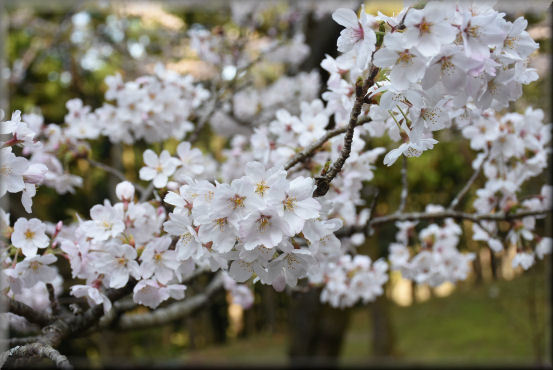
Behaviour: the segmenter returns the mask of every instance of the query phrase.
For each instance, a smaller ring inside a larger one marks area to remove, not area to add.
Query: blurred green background
[[[465,233],[459,248],[477,252],[474,269],[468,280],[454,287],[446,284],[435,289],[411,284],[395,273],[386,287],[386,296],[368,305],[340,311],[318,303],[318,293],[276,293],[271,287],[255,286],[255,307],[244,312],[231,303],[223,293],[215,297],[211,305],[178,322],[158,328],[131,332],[115,332],[107,330],[63,345],[62,352],[70,357],[75,365],[98,366],[118,364],[287,364],[290,360],[355,365],[398,364],[453,364],[518,365],[551,364],[550,261],[541,261],[528,272],[513,271],[510,266],[513,250],[493,255],[470,237],[471,224],[462,224]],[[186,31],[195,23],[227,30],[236,29],[226,6],[220,2],[199,6],[170,3],[96,2],[56,3],[23,2],[6,2],[1,12],[4,26],[4,51],[9,69],[7,110],[41,111],[47,123],[63,123],[66,100],[77,97],[94,108],[101,106],[106,88],[103,79],[119,71],[127,81],[149,72],[157,60],[184,73],[202,74],[196,58],[186,45]],[[410,195],[406,211],[421,211],[427,203],[448,204],[472,173],[470,164],[475,155],[455,131],[441,133],[436,149],[408,162]],[[50,221],[74,221],[76,212],[87,218],[91,206],[112,197],[116,180],[98,168],[91,168],[86,161],[69,159],[65,161],[73,173],[84,177],[83,187],[72,194],[59,195],[52,189],[41,187],[34,201],[33,216]],[[510,108],[522,113],[528,105],[544,109],[547,123],[551,118],[551,77],[548,57],[551,52],[551,12],[547,4],[521,9],[499,1],[496,8],[505,11],[511,21],[522,15],[529,21],[529,30],[541,47],[530,63],[541,74],[541,79],[524,88],[524,96]],[[95,159],[118,167],[132,180],[136,180],[146,143],[140,141],[134,145],[113,145],[105,138],[91,143]],[[304,14],[307,43],[311,46],[313,56],[336,55],[335,42],[340,30],[328,16],[319,19],[312,13]],[[380,191],[376,214],[385,214],[398,207],[400,190],[400,165],[385,168],[379,163],[375,178],[367,187],[376,186]],[[384,254],[396,231],[392,224],[380,228],[360,250],[376,258]],[[281,3],[271,12],[266,12],[257,26],[257,33],[286,32],[289,23],[275,23],[279,11],[286,11],[287,3]],[[378,10],[388,14],[401,9],[402,3],[384,2],[367,2],[367,12]],[[201,150],[218,153],[222,139],[213,140],[207,128],[198,144]],[[524,190],[527,194],[538,193],[547,177],[545,173],[527,184]],[[306,318],[312,321],[312,333],[298,333],[293,322]],[[11,218],[26,217],[17,198],[10,205]],[[551,236],[551,219],[537,223],[541,233]],[[208,281],[199,278],[190,289],[199,291]],[[471,191],[459,206],[469,208],[474,195]],[[300,69],[318,69],[318,62],[304,62]],[[174,149],[174,140],[156,146]],[[386,140],[374,140],[371,145],[386,145]],[[317,40],[323,36],[331,41],[325,44]],[[328,76],[320,69],[322,82]],[[480,176],[475,188],[485,182]],[[311,29],[324,30],[314,34]]]

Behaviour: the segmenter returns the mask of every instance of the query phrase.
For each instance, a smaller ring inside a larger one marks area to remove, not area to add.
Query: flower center
[[[479,26],[469,26],[468,28],[467,26],[466,32],[469,37],[478,38],[479,36]]]
[[[296,197],[290,197],[287,195],[285,200],[283,200],[284,210],[291,211],[294,209],[296,200]]]
[[[35,233],[32,231],[28,229],[27,229],[25,233],[24,232],[25,239],[29,240],[34,238]]]
[[[256,184],[256,187],[255,192],[259,194],[260,196],[264,196],[264,194],[266,191],[266,190],[270,188],[265,182],[263,179],[262,181]]]
[[[240,196],[237,194],[235,194],[235,196],[231,198],[230,197],[230,201],[233,203],[233,209],[237,209],[239,207],[244,207],[244,200],[247,198],[244,196]]]
[[[406,50],[400,53],[399,52],[398,63],[409,64],[414,56],[406,48]]]
[[[420,29],[419,30],[421,35],[426,33],[430,33],[430,31],[432,24],[431,22],[427,22],[425,18],[423,18],[422,22],[416,26]]]
[[[219,228],[220,231],[223,232],[227,223],[227,218],[218,218],[220,219],[216,219],[216,223]]]
[[[267,215],[260,215],[260,216],[257,221],[258,225],[258,229],[260,232],[264,232],[269,225],[270,227],[270,220],[271,216]]]

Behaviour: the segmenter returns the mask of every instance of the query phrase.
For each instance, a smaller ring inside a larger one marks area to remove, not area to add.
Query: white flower
[[[184,298],[184,292],[187,286],[174,284],[166,286],[161,286],[156,280],[142,280],[133,288],[133,299],[136,303],[141,304],[154,309],[162,302],[170,298],[173,298],[179,300]]]
[[[24,218],[19,218],[14,225],[14,230],[11,236],[11,240],[13,245],[18,248],[21,248],[23,253],[27,257],[33,257],[36,255],[39,248],[46,248],[49,244],[49,239],[45,233],[46,227],[39,219],[35,218],[28,220]]]
[[[389,259],[393,269],[399,269],[406,266],[408,262],[410,257],[410,253],[408,248],[404,245],[399,243],[391,243],[389,249]]]
[[[490,52],[490,46],[501,46],[505,40],[506,32],[501,29],[500,22],[502,20],[497,12],[493,11],[474,16],[470,10],[465,10],[460,13],[462,17],[461,33],[466,55],[471,58],[478,60],[483,60],[489,56]]]
[[[251,250],[260,245],[262,245],[268,248],[272,248],[279,244],[288,228],[287,224],[284,222],[275,210],[268,208],[263,210],[257,210],[249,214],[239,225],[239,231],[240,239],[244,244],[244,248],[247,250]]]
[[[140,266],[143,278],[148,279],[153,275],[161,284],[167,284],[173,277],[175,270],[179,267],[180,263],[177,259],[176,251],[167,249],[170,247],[172,241],[170,237],[164,236],[165,237],[156,238],[146,245],[146,247],[139,258],[142,262]]]
[[[212,219],[227,217],[230,222],[236,223],[243,219],[249,213],[256,209],[263,208],[265,205],[263,200],[255,190],[257,190],[247,178],[241,178],[232,181],[230,185],[226,184],[220,184],[216,186],[214,197],[211,206],[209,217]],[[265,185],[261,184],[260,190],[266,191]]]
[[[315,263],[315,260],[308,249],[295,249],[290,243],[286,242],[280,244],[279,247],[283,252],[280,256],[272,261],[269,266],[269,279],[274,280],[280,273],[284,274],[286,284],[295,288],[298,279],[306,276],[307,270],[310,265]]]
[[[313,219],[319,217],[319,211],[322,207],[317,200],[311,197],[315,189],[314,180],[311,178],[305,178],[301,176],[291,181],[289,189],[285,194],[284,200],[282,200],[282,206],[277,209],[279,213],[288,226],[288,235],[294,235],[300,232],[303,228],[305,221],[309,219]]]
[[[405,48],[416,47],[421,54],[426,57],[434,56],[439,52],[442,45],[452,43],[455,39],[458,31],[450,24],[448,18],[452,16],[455,9],[455,5],[435,2],[430,2],[422,10],[411,8],[407,14],[404,23],[406,28],[402,36],[405,41]]]
[[[407,157],[417,157],[421,155],[423,151],[433,148],[434,144],[438,143],[438,141],[430,137],[426,138],[422,136],[422,130],[416,129],[408,132],[409,141],[402,144],[399,147],[388,152],[384,159],[383,163],[388,166],[391,166],[401,155],[405,155]]]
[[[208,222],[201,225],[198,234],[199,240],[203,243],[213,242],[212,248],[216,251],[222,253],[230,251],[233,247],[237,240],[238,232],[234,225],[228,221],[228,218],[222,217]]]
[[[543,259],[546,254],[551,254],[553,241],[552,238],[548,237],[543,237],[538,243],[536,246],[535,251],[536,256],[540,259]]]
[[[81,297],[86,297],[89,304],[92,307],[96,305],[102,304],[104,309],[104,313],[111,311],[112,304],[108,297],[102,293],[96,288],[88,285],[74,285],[71,287],[70,294],[78,298]]]
[[[117,237],[125,228],[123,220],[123,212],[121,207],[112,206],[107,199],[102,207],[102,205],[96,205],[92,207],[90,211],[91,221],[84,221],[86,235],[97,241],[101,241],[106,240],[110,237]]]
[[[347,28],[341,31],[340,36],[337,41],[338,51],[345,53],[350,51],[355,48],[356,53],[358,57],[357,64],[358,68],[364,69],[369,61],[373,51],[375,51],[376,35],[371,27],[376,23],[374,17],[365,12],[364,6],[362,6],[360,12],[360,18],[358,18],[356,13],[352,10],[347,8],[342,8],[338,9],[332,14],[332,18],[339,24]]]
[[[174,177],[177,181],[181,181],[187,176],[194,176],[199,175],[203,173],[205,169],[204,163],[205,163],[202,153],[198,148],[192,148],[190,142],[181,142],[177,147],[178,162],[179,168],[175,173]]]
[[[37,255],[33,257],[27,257],[16,265],[15,271],[19,274],[24,286],[25,287],[29,288],[40,282],[48,283],[54,280],[58,274],[56,269],[47,265],[54,263],[58,259],[52,254],[46,254],[41,256]]]
[[[520,265],[524,270],[528,270],[534,263],[534,253],[518,252],[515,256],[512,261],[512,267],[515,268]]]
[[[151,149],[147,149],[144,153],[143,158],[146,166],[141,168],[139,174],[140,179],[148,181],[153,180],[153,183],[156,188],[162,188],[166,186],[168,181],[168,177],[172,175],[175,171],[177,166],[177,160],[171,157],[168,151],[164,150],[159,157]]]
[[[25,186],[23,175],[28,168],[29,164],[28,160],[22,157],[18,157],[12,153],[12,147],[6,147],[1,149],[0,150],[0,154],[1,162],[0,173],[2,177],[0,183],[0,197],[4,196],[6,192],[15,193],[23,190]]]
[[[391,83],[393,87],[399,90],[404,90],[408,88],[410,83],[414,83],[421,79],[425,72],[425,58],[415,49],[408,49],[404,44],[401,33],[392,33],[385,36],[383,46],[374,55],[373,65],[383,68],[391,68],[390,75]]]
[[[97,260],[96,265],[98,272],[104,274],[108,283],[108,287],[113,288],[121,288],[125,286],[129,280],[129,276],[132,276],[137,279],[140,277],[140,272],[138,264],[136,261],[137,254],[135,249],[129,245],[116,243],[108,243],[102,256]]]

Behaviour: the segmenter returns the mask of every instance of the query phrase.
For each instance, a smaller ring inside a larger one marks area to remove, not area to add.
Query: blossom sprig
[[[359,16],[349,9],[340,9],[334,12],[334,19],[345,27],[338,41],[338,50],[344,53],[335,59],[329,56],[320,65],[330,73],[324,98],[328,103],[329,113],[333,114],[338,125],[345,124],[353,104],[352,92],[357,78],[367,72],[367,65],[372,64],[384,70],[378,83],[380,87],[370,92],[371,96],[379,96],[379,102],[370,107],[371,129],[373,135],[381,136],[387,131],[393,140],[403,139],[403,143],[385,157],[384,163],[391,166],[401,154],[409,157],[421,155],[423,151],[430,149],[438,142],[433,138],[433,132],[450,127],[453,119],[461,113],[466,114],[475,109],[482,111],[489,108],[497,110],[507,107],[508,103],[519,98],[522,92],[521,86],[538,79],[535,70],[527,67],[528,58],[538,47],[525,30],[528,22],[521,17],[513,23],[504,19],[504,14],[487,7],[469,8],[464,4],[430,2],[421,9],[407,8],[394,17],[388,17],[381,14],[375,17],[367,14],[362,7]],[[374,36],[375,31],[382,33],[382,45],[378,45]]]
[[[433,223],[415,233],[416,222],[407,221],[395,223],[399,230],[396,235],[396,242],[389,245],[389,259],[392,270],[399,270],[404,278],[414,281],[419,284],[428,284],[432,286],[437,286],[447,281],[453,283],[466,279],[470,270],[470,263],[475,257],[474,253],[461,253],[458,249],[459,240],[462,233],[460,226],[451,218],[447,218],[442,225]],[[428,205],[427,212],[437,212],[443,210],[442,206]],[[413,250],[414,243],[420,243],[420,250],[411,257],[410,246]]]

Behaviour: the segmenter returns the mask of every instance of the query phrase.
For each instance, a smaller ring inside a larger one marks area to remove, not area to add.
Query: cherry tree
[[[382,294],[391,270],[399,270],[404,278],[431,286],[466,280],[474,254],[460,250],[463,219],[472,222],[472,238],[496,253],[513,244],[518,249],[512,265],[528,269],[551,252],[551,238],[536,234],[536,224],[551,211],[552,187],[544,183],[539,194],[524,194],[524,183],[545,173],[549,152],[551,124],[545,124],[543,110],[529,107],[523,112],[508,112],[509,104],[522,96],[522,86],[538,79],[537,71],[528,67],[528,58],[539,47],[526,31],[527,21],[521,17],[512,22],[488,5],[431,1],[424,6],[408,7],[393,16],[371,15],[363,9],[333,8],[332,19],[343,28],[337,41],[338,57],[326,56],[319,65],[329,73],[319,98],[319,74],[301,72],[257,88],[249,74],[261,62],[280,62],[296,67],[309,52],[301,32],[265,39],[250,50],[243,47],[246,43],[206,29],[191,29],[187,36],[198,57],[218,71],[218,78],[208,81],[177,73],[158,64],[152,74],[125,81],[120,73],[106,78],[105,103],[98,107],[86,106],[79,97],[66,102],[65,122],[46,124],[40,114],[7,113],[0,124],[2,162],[0,196],[14,193],[30,216],[14,219],[2,209],[1,275],[2,295],[7,304],[3,318],[13,328],[28,327],[31,335],[6,339],[8,349],[0,357],[0,363],[30,356],[50,358],[58,367],[72,367],[66,357],[56,350],[61,343],[90,330],[111,325],[128,329],[159,325],[183,317],[208,302],[215,292],[225,288],[237,303],[248,309],[253,303],[252,284],[270,285],[277,291],[322,287],[321,301],[341,308],[372,301]],[[474,150],[473,174],[448,204],[428,204],[416,213],[404,211],[409,200],[408,162],[440,145],[438,131],[458,131]],[[83,178],[71,173],[60,158],[67,156],[84,159],[119,179],[115,199],[94,205],[74,223],[49,223],[32,216],[34,196],[42,185],[63,194],[83,185]],[[161,143],[172,138],[180,141],[175,151],[146,149],[138,183],[131,182],[118,170],[92,158],[90,142],[105,137],[113,143]],[[402,190],[398,209],[386,215],[374,216],[377,195],[369,202],[360,193],[377,171],[386,171],[389,166],[401,166]],[[388,246],[388,257],[374,260],[356,251],[379,226],[392,223],[397,229],[396,240]],[[206,126],[229,142],[222,160],[200,150],[195,144]],[[202,293],[188,296],[187,283],[203,273],[215,276]],[[476,199],[464,211],[458,208],[481,174],[486,178],[484,187],[476,189]],[[236,5],[232,8],[235,23],[249,28],[252,14]],[[65,306],[56,299],[63,291],[63,281],[72,281],[68,291],[79,303]],[[372,147],[369,138],[388,137],[389,147]],[[145,313],[127,313],[140,304],[151,309]],[[72,276],[61,276],[59,265],[68,264]],[[508,232],[498,227],[499,222],[508,223]]]

